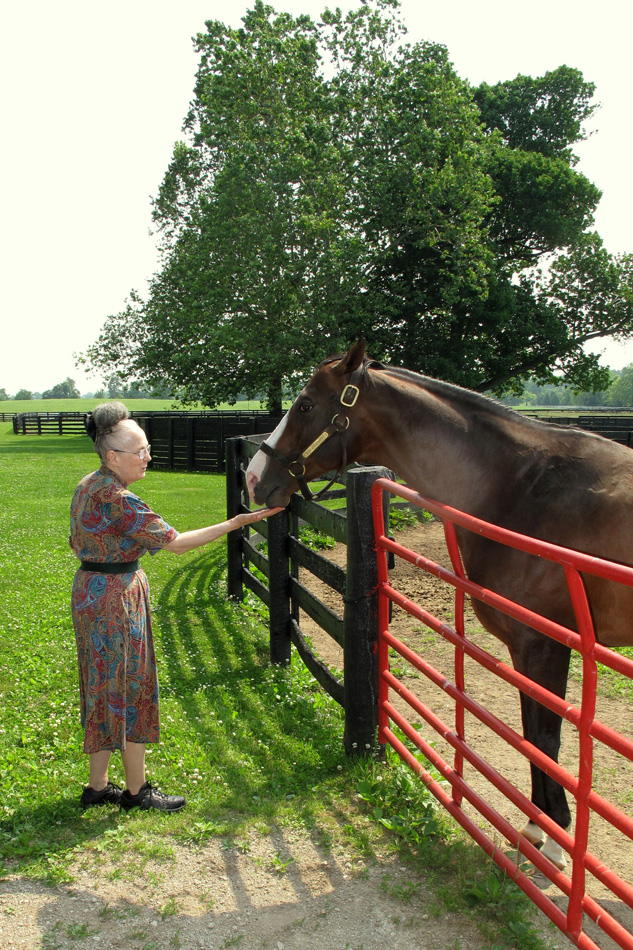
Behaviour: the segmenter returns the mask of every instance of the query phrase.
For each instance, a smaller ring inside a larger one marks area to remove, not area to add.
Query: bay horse
[[[280,424],[251,461],[245,478],[253,502],[271,507],[287,505],[292,491],[306,489],[308,480],[353,461],[386,466],[419,493],[507,529],[610,560],[633,565],[633,451],[598,435],[531,419],[479,394],[441,381],[367,359],[363,340],[343,354],[321,363]],[[458,528],[458,541],[468,578],[573,630],[576,623],[562,567],[498,544]],[[472,607],[483,627],[507,645],[515,669],[563,698],[566,693],[570,648],[475,600]],[[608,647],[632,644],[633,589],[586,575],[585,580],[598,641]],[[561,718],[535,700],[520,693],[524,737],[557,762],[560,745]],[[571,816],[563,787],[531,763],[532,802],[562,828],[569,829]],[[561,869],[566,864],[562,848],[531,820],[521,832]]]

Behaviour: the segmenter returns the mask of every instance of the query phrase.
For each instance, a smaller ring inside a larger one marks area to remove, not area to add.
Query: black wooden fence
[[[211,411],[174,411],[132,410],[131,415],[145,431],[147,439],[152,447],[152,468],[163,470],[223,472],[224,468],[226,439],[246,434],[271,432],[282,418],[262,410]],[[13,430],[15,434],[59,435],[84,434],[84,412],[58,412],[54,413],[22,413],[13,417]]]
[[[344,510],[332,510],[294,494],[287,509],[253,528],[228,534],[228,594],[241,600],[247,587],[269,607],[270,654],[273,663],[289,663],[292,643],[316,680],[345,710],[344,746],[347,752],[360,752],[375,748],[378,688],[377,645],[378,638],[377,569],[374,547],[371,505],[371,486],[378,477],[389,476],[387,469],[380,467],[350,468],[340,479],[345,488],[328,492],[322,499],[341,498]],[[263,436],[227,440],[227,512],[230,517],[249,508],[243,471],[263,440]],[[343,648],[343,680],[337,679],[308,643],[299,623],[301,609]],[[308,524],[347,546],[347,571],[317,553],[299,540],[299,522]],[[304,568],[344,597],[344,610],[342,618],[322,602],[299,579],[299,568]],[[258,536],[267,540],[267,555],[261,551],[256,542]]]
[[[152,448],[152,468],[166,470],[220,472],[224,470],[226,439],[244,435],[271,432],[282,418],[262,410],[210,411],[143,411],[135,410],[130,413],[145,431]],[[602,435],[627,446],[633,447],[633,416],[629,411],[562,416],[557,411],[527,410],[524,414],[562,425],[573,426]],[[13,415],[13,431],[17,434],[57,435],[83,434],[83,412],[33,412]]]
[[[225,455],[225,444],[227,439],[252,433],[270,433],[282,418],[261,410],[243,411],[196,412],[153,412],[133,411],[132,416],[144,430],[148,441],[152,447],[152,467],[158,469],[217,472],[224,471]]]
[[[14,434],[28,435],[33,434],[41,435],[48,434],[62,435],[71,434],[85,434],[83,422],[84,412],[33,412],[31,413],[20,413],[13,416],[13,430]]]
[[[559,415],[555,412],[549,413],[542,410],[522,410],[521,414],[560,425],[574,427],[595,433],[629,447],[633,447],[633,417],[629,411],[620,413],[607,413],[603,411],[592,414],[580,414],[576,416],[565,416]]]

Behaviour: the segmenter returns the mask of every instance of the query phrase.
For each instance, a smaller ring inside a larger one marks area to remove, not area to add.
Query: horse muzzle
[[[286,507],[294,490],[294,486],[282,484],[282,479],[273,477],[272,473],[266,472],[268,459],[263,452],[258,452],[251,461],[246,472],[246,485],[251,503],[258,506],[275,507]]]

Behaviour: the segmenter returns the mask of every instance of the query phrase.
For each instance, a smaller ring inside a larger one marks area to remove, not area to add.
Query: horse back
[[[538,431],[539,439],[518,444],[513,472],[505,477],[495,497],[489,500],[485,519],[514,531],[601,558],[633,566],[633,451],[601,437],[574,430],[547,427],[545,431]],[[461,532],[460,539],[466,570],[471,579],[557,622],[575,630],[576,622],[563,569],[549,561],[511,549],[467,532]],[[587,575],[585,581],[598,641],[614,647],[633,643],[633,589]],[[485,626],[510,645],[514,635],[514,623],[483,607],[476,607]]]

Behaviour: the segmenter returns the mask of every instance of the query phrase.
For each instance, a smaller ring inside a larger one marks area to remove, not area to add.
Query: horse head
[[[331,470],[344,467],[347,462],[354,460],[355,434],[358,430],[358,412],[355,408],[365,364],[365,341],[359,341],[343,356],[332,357],[322,362],[275,430],[252,459],[246,474],[247,486],[252,502],[269,506],[286,506],[292,493],[299,488],[309,496],[307,481]]]

